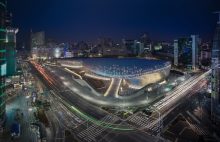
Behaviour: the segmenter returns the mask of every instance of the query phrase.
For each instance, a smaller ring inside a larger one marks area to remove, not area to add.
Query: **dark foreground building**
[[[6,0],[0,0],[0,131],[2,130],[2,126],[5,121],[5,89],[5,85],[6,67],[6,35],[5,19],[6,11]]]
[[[212,85],[212,92],[211,107],[212,119],[215,123],[220,124],[220,15],[219,16],[219,20],[217,24],[217,26],[214,37],[213,41],[212,58],[212,81],[211,79]],[[220,12],[218,13],[220,14]]]
[[[13,28],[12,25],[12,13],[11,13],[7,11],[5,19],[6,19],[6,24],[5,22],[6,28],[6,56],[7,72],[7,76],[12,76],[16,74],[16,34],[18,33],[18,29],[17,28]]]

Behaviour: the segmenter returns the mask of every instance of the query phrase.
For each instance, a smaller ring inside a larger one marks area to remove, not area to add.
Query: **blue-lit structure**
[[[82,59],[83,61],[84,67],[85,67],[92,72],[98,75],[111,78],[122,78],[127,79],[140,76],[157,71],[163,68],[169,67],[170,65],[170,63],[165,61],[159,60],[140,59],[136,58],[90,58],[86,59]]]
[[[121,80],[122,79],[124,83],[122,84],[126,84],[131,87],[140,89],[149,84],[156,83],[164,79],[169,75],[171,66],[170,62],[159,60],[154,60],[139,58],[90,58],[86,59],[82,59],[83,65],[87,73],[98,77],[103,77],[111,79],[112,78]]]
[[[141,58],[75,58],[71,59],[59,59],[58,64],[64,67],[67,72],[75,75],[80,79],[73,79],[80,84],[84,84],[82,86],[78,85],[76,88],[69,86],[71,89],[85,91],[84,93],[80,93],[80,97],[96,105],[109,107],[116,108],[144,106],[148,104],[153,101],[156,96],[151,96],[151,99],[146,98],[146,94],[140,93],[147,88],[150,88],[164,80],[169,75],[171,67],[171,63],[166,61],[158,60],[153,60]],[[90,87],[84,82],[88,79],[93,80],[100,81],[106,86],[106,90],[101,94]],[[89,87],[90,93],[85,93],[88,89]],[[79,74],[74,73],[75,68]],[[68,86],[67,79],[64,83]],[[66,69],[69,68],[70,70]]]
[[[174,40],[174,65],[178,67],[179,66],[186,68],[192,69],[194,70],[199,67],[198,66],[199,57],[198,59],[199,52],[198,48],[199,44],[199,36],[197,35],[191,35],[191,37],[181,38],[177,39],[179,40]]]

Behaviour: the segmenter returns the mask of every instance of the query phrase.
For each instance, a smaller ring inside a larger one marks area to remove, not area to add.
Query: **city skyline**
[[[215,0],[106,0],[68,0],[64,1],[54,0],[34,0],[24,1],[0,0],[0,142],[74,142],[169,142],[220,142],[220,0]]]
[[[91,2],[87,1],[82,1],[76,0],[72,1],[68,0],[61,3],[57,0],[49,1],[51,0],[45,1],[42,0],[36,1],[31,0],[27,2],[23,0],[19,1],[14,1],[10,0],[8,3],[9,9],[13,14],[14,19],[13,22],[15,26],[19,26],[20,30],[20,34],[18,34],[18,40],[24,40],[24,35],[27,36],[31,29],[34,31],[39,31],[44,30],[48,36],[60,41],[79,41],[83,40],[88,41],[93,41],[100,37],[109,37],[115,40],[120,40],[123,38],[134,39],[147,32],[153,40],[167,40],[171,41],[176,38],[186,36],[192,34],[198,34],[206,40],[211,40],[216,25],[215,20],[217,16],[212,13],[218,9],[220,4],[219,0],[205,1],[207,0],[197,1],[184,0],[156,1],[151,0],[149,1],[140,0],[136,1],[132,0],[124,1],[118,1],[114,0],[110,1],[102,1],[96,0]]]

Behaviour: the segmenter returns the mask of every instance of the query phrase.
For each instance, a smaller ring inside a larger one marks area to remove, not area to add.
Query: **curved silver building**
[[[119,79],[123,79],[123,81],[129,84],[129,85],[139,89],[149,84],[158,82],[159,81],[167,77],[169,74],[171,66],[170,62],[159,60],[140,59],[138,58],[93,58],[89,59],[84,59],[83,61],[83,65],[86,71],[94,76],[101,77]]]
[[[114,107],[129,107],[144,106],[153,101],[153,98],[149,99],[144,92],[146,86],[148,89],[154,86],[154,83],[158,83],[163,80],[168,76],[170,72],[171,66],[170,62],[163,61],[159,60],[154,60],[134,58],[79,58],[77,59],[71,59],[64,60],[62,59],[58,61],[58,64],[64,67],[67,72],[72,74],[77,77],[73,80],[78,83],[73,86],[72,87],[71,82],[72,78],[66,78],[66,84],[73,92],[75,91],[82,98],[94,104],[99,106]],[[98,91],[101,87],[102,92]]]

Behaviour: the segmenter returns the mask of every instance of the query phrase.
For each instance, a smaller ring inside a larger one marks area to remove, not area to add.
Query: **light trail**
[[[98,120],[93,117],[90,116],[82,112],[74,106],[71,105],[66,102],[52,91],[51,91],[55,97],[56,96],[62,103],[62,104],[71,110],[75,113],[79,115],[79,116],[85,120],[86,120],[95,124],[98,126],[104,127],[110,129],[118,130],[123,131],[131,131],[136,129],[134,128],[128,128],[131,126],[121,126],[117,124],[108,123],[103,121]]]
[[[189,92],[190,89],[200,81],[206,77],[208,75],[210,75],[208,74],[212,72],[210,70],[205,73],[195,78],[191,79],[178,88],[178,90],[175,90],[174,93],[173,91],[171,96],[167,96],[164,100],[163,98],[161,102],[160,100],[160,104],[156,106],[159,110],[165,107],[169,104],[170,106],[170,104],[175,102],[182,97],[184,97],[185,94]]]
[[[181,98],[185,96],[186,93],[195,85],[210,73],[212,71],[209,71],[199,76],[197,76],[193,77],[186,81],[178,87],[168,94],[170,94],[169,96],[165,97],[165,99],[159,103],[158,102],[157,108],[164,109],[162,108],[167,108],[168,104],[174,106],[172,105],[176,105],[174,103],[181,99]],[[58,97],[65,107],[66,107],[73,112],[77,114],[82,118],[99,126],[111,129],[123,131],[128,131],[137,130],[137,128],[129,125],[124,125],[114,124],[98,120],[95,118],[84,113],[74,106],[71,105],[55,94],[53,95],[56,95]],[[160,120],[155,120],[157,121],[153,121],[150,125],[149,123],[148,127],[150,126],[151,127],[157,124]],[[163,115],[163,119],[165,116],[167,115]],[[147,127],[143,127],[143,129],[145,128]],[[53,85],[52,83],[51,85]],[[166,114],[168,114],[167,112]]]
[[[198,76],[193,76],[195,77],[192,77],[187,80],[178,86],[172,91],[165,94],[167,96],[158,102],[154,104],[154,107],[156,107],[162,104],[164,104],[162,103],[168,100],[174,96],[175,96],[175,93],[179,91],[177,90],[183,87],[183,86],[189,83],[197,77]]]
[[[67,110],[70,110],[75,113],[79,115],[79,116],[85,120],[86,120],[93,123],[98,126],[104,127],[110,129],[118,130],[123,131],[130,131],[135,130],[134,128],[130,128],[130,126],[123,126],[116,124],[109,123],[95,119],[95,118],[88,115],[82,112],[74,106],[71,105],[65,101],[57,95],[53,92],[55,91],[51,91],[54,96],[56,96],[56,98],[58,98],[65,107],[70,108]],[[32,64],[36,65],[37,67],[41,66],[37,64],[38,63],[32,62]],[[46,80],[49,81],[46,77],[46,76],[41,73]],[[41,71],[37,69],[39,68],[35,68],[39,71]],[[50,85],[51,85],[55,86],[51,83]]]
[[[180,104],[182,104],[177,100],[180,100],[184,95],[180,98],[175,99],[175,102],[173,104],[171,103],[168,104],[171,106],[167,107],[169,106],[164,107],[167,109],[162,111],[162,107],[160,110],[157,110],[161,113],[159,114],[162,114],[160,118],[160,119],[153,120],[149,120],[148,118],[149,124],[146,125],[141,127],[140,129],[139,127],[140,130],[149,129],[153,127],[159,123],[161,122],[159,121],[163,121],[163,117],[164,118],[171,112]],[[195,93],[196,91],[196,90],[200,90],[202,88],[201,86],[204,86],[205,85],[204,81],[200,86],[199,89],[198,87],[195,91],[194,89],[193,92],[190,92],[191,95]]]

